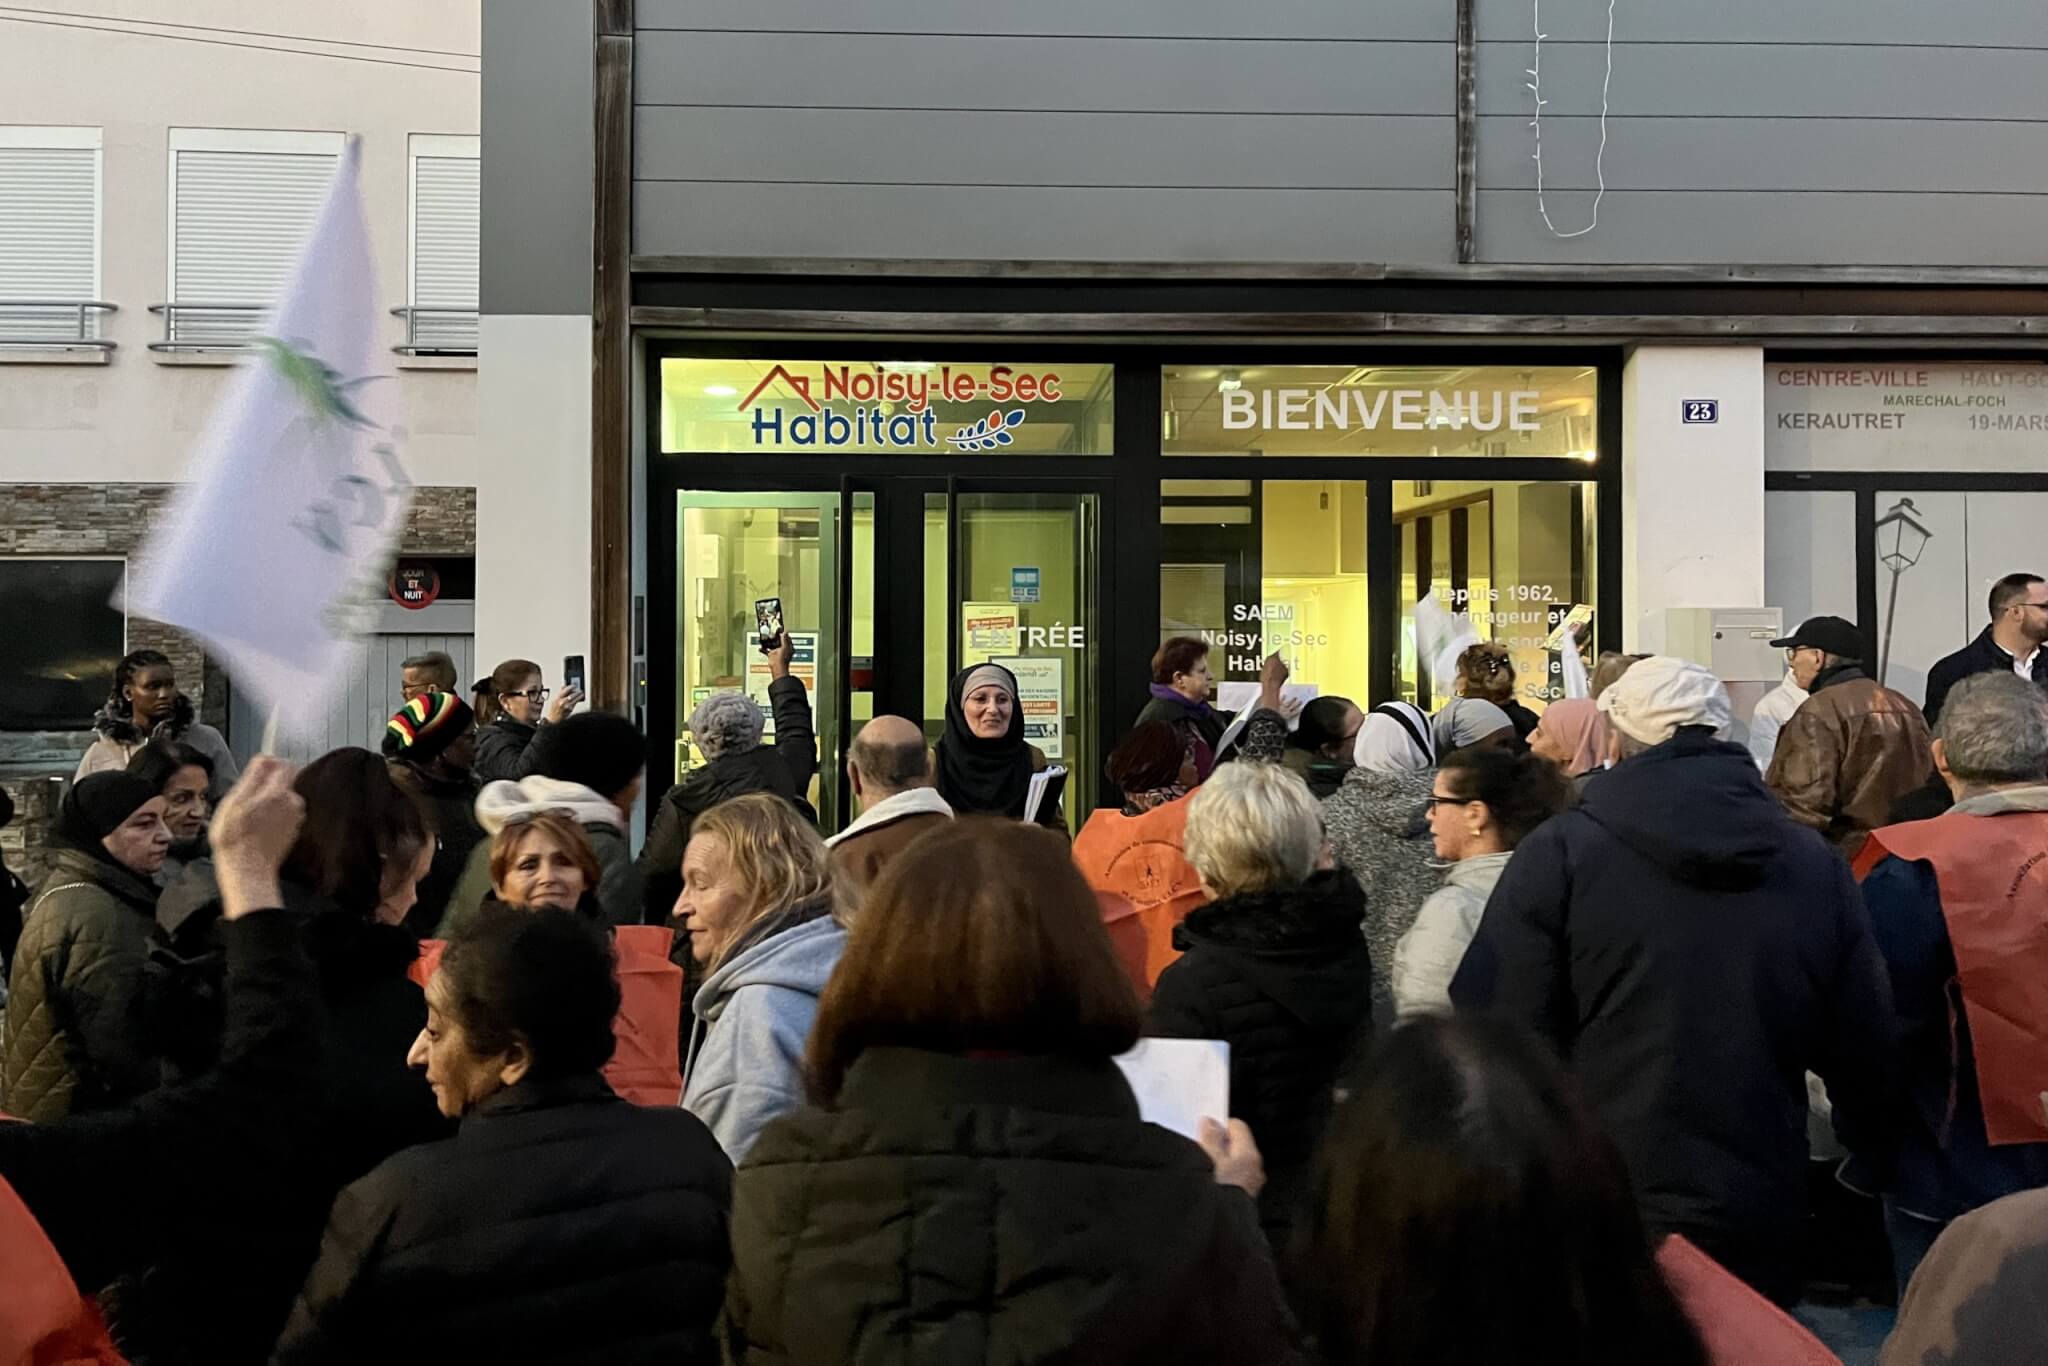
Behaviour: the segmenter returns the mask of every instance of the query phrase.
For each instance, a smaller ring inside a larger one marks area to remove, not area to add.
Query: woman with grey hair
[[[761,744],[766,722],[759,704],[741,692],[717,692],[698,703],[687,722],[691,738],[706,762],[672,787],[658,805],[638,864],[645,878],[647,923],[665,924],[682,889],[681,864],[695,820],[711,807],[740,796],[767,792],[788,801],[811,822],[817,817],[807,795],[819,761],[809,699],[803,681],[789,672],[793,649],[786,632],[780,645],[766,656],[771,677],[768,695],[776,726],[773,747]]]
[[[1230,1045],[1231,1113],[1249,1124],[1264,1155],[1268,1180],[1260,1201],[1263,1221],[1275,1247],[1284,1247],[1293,1215],[1306,1191],[1312,1155],[1330,1110],[1336,1078],[1370,1033],[1370,956],[1359,929],[1365,899],[1355,879],[1329,865],[1319,805],[1301,777],[1281,765],[1244,763],[1221,766],[1189,801],[1183,850],[1213,902],[1190,913],[1174,933],[1182,956],[1162,972],[1154,991],[1146,1032],[1155,1036],[1225,1040]]]

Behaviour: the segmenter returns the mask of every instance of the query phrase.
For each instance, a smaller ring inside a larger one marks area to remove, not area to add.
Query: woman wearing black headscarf
[[[1047,766],[1046,755],[1025,741],[1016,678],[1008,669],[990,662],[967,668],[954,678],[947,697],[945,733],[936,747],[939,791],[957,815],[990,814],[1022,820],[1032,776]],[[1059,803],[1047,802],[1036,815],[1038,825],[1064,831],[1065,819]]]
[[[58,848],[41,891],[31,905],[12,966],[0,1082],[12,1115],[46,1123],[72,1113],[112,1108],[151,1088],[158,1078],[138,1008],[151,939],[158,890],[153,882],[171,843],[163,798],[145,778],[116,771],[95,773],[76,783],[64,800],[57,828]]]

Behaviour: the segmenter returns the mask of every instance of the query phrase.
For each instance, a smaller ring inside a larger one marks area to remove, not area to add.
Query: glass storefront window
[[[900,361],[807,361],[668,357],[660,361],[661,452],[968,456],[1109,455],[1113,449],[1113,367],[1105,364]]]
[[[1366,486],[1364,481],[1162,480],[1161,639],[1190,634],[1211,643],[1211,672],[1224,683],[1252,684],[1266,656],[1277,651],[1291,665],[1293,683],[1316,686],[1320,694],[1366,698],[1370,671],[1366,550]],[[1234,692],[1221,703],[1231,710],[1242,704]]]
[[[1400,600],[1403,606],[1399,696],[1429,710],[1446,699],[1451,680],[1433,677],[1418,663],[1414,604],[1429,594],[1452,613],[1467,612],[1480,639],[1504,643],[1516,668],[1515,698],[1539,714],[1549,701],[1562,696],[1562,657],[1547,644],[1554,629],[1575,604],[1589,607],[1596,602],[1595,487],[1592,483],[1497,481],[1401,481],[1394,483],[1394,520],[1400,539],[1398,556]],[[1590,625],[1581,638],[1592,640]]]
[[[1166,455],[1565,457],[1594,461],[1597,442],[1597,372],[1590,367],[1254,365],[1168,365],[1162,373],[1162,439]]]

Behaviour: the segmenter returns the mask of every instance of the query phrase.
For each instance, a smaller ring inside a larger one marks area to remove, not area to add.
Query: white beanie
[[[1638,661],[1600,695],[1597,706],[1615,728],[1640,743],[1653,746],[1666,742],[1680,727],[1708,727],[1718,735],[1726,731],[1732,720],[1732,707],[1724,685],[1712,672],[1697,664],[1670,656],[1654,656]]]

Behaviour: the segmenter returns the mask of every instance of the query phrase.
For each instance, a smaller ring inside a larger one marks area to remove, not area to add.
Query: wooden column
[[[633,677],[631,566],[632,461],[630,292],[632,87],[634,0],[594,0],[594,130],[591,460],[592,488],[591,657],[588,662],[591,705],[598,709],[629,713],[637,700]]]

